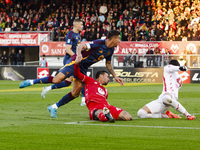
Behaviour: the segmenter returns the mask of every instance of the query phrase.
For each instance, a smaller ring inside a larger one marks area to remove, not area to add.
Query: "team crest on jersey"
[[[98,90],[98,91],[101,95],[105,95],[105,93],[103,89],[99,87]]]
[[[66,74],[67,75],[70,73],[67,71]]]
[[[100,50],[102,51],[98,51],[101,53],[103,53],[103,50]]]

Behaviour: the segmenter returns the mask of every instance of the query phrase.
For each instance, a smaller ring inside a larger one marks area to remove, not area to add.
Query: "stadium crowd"
[[[196,0],[122,0],[78,0],[70,1],[72,0],[52,1],[43,0],[27,1],[18,1],[14,0],[12,1],[1,1],[0,22],[0,31],[10,32],[11,31],[53,31],[54,35],[54,41],[63,40],[65,35],[72,29],[72,23],[74,19],[81,19],[84,24],[84,28],[81,34],[83,41],[90,41],[99,38],[105,38],[108,32],[113,29],[121,31],[121,40],[126,41],[196,41],[200,40],[200,24],[198,24],[200,19],[200,3]]]

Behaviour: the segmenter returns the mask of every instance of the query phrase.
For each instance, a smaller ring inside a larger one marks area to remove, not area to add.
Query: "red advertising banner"
[[[120,42],[120,43],[116,50],[115,49],[115,54],[127,54],[130,50],[131,54],[134,50],[135,51],[139,54],[145,54],[149,46],[153,51],[157,46],[161,51],[161,53],[164,53],[167,48],[171,54],[186,54],[190,53],[191,54],[197,54],[200,45],[198,41],[189,41],[185,42],[179,41],[161,41],[159,42]],[[200,54],[200,49],[199,52]]]
[[[49,76],[49,68],[37,68],[37,79]]]
[[[161,41],[159,42],[120,42],[117,48],[115,48],[114,54],[126,54],[130,51],[132,53],[134,51],[138,52],[137,53],[142,55],[145,54],[149,47],[153,50],[158,46],[161,51],[161,53],[164,53],[167,48],[171,53],[172,54],[188,54],[186,53],[195,54],[200,53],[199,45],[200,47],[200,45],[198,41],[190,41],[186,42],[176,41]],[[42,55],[44,54],[48,56],[64,56],[65,54],[65,42],[41,42],[40,45],[40,55]],[[199,48],[199,53],[198,51]]]
[[[4,32],[6,33],[0,33],[0,46],[39,46],[40,44],[40,42],[49,42],[49,35],[51,34],[47,33],[8,33]]]
[[[184,71],[180,71],[178,72],[181,78],[183,83],[190,83],[190,70],[186,71],[188,72]]]

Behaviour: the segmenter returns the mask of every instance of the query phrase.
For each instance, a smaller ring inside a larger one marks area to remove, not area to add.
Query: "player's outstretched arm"
[[[91,78],[87,76],[80,72],[79,65],[75,60],[74,71],[74,75],[83,82],[85,83],[89,83],[87,82],[91,81]],[[92,80],[93,80],[93,79],[92,78]]]
[[[81,52],[83,49],[87,49],[86,45],[85,44],[81,44],[77,46],[77,50],[76,55],[77,53],[76,60],[79,64],[82,60],[82,56]]]
[[[116,81],[121,85],[123,86],[124,85],[122,79],[116,76],[115,72],[114,71],[113,67],[111,63],[111,61],[106,61],[106,66],[108,70],[113,76]]]

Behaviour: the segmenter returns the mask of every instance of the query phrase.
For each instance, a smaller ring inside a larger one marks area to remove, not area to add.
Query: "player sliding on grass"
[[[55,83],[57,84],[61,82],[67,77],[74,75],[74,67],[75,59],[82,62],[79,63],[80,69],[83,74],[86,74],[89,67],[93,64],[101,60],[106,59],[106,66],[108,70],[113,76],[116,81],[122,85],[123,85],[123,83],[122,79],[117,77],[112,66],[111,61],[112,56],[114,51],[114,47],[117,47],[120,41],[120,32],[116,31],[117,30],[113,30],[108,32],[107,40],[95,40],[89,43],[85,44],[80,44],[77,48],[77,55],[78,56],[74,55],[70,58],[69,59],[64,67],[60,69],[58,74],[54,77],[50,76],[38,79],[31,80],[27,80],[20,83],[20,88],[22,88],[36,84],[41,83]],[[57,110],[59,107],[64,105],[79,96],[80,92],[83,87],[82,83],[78,80],[74,80],[73,85],[73,91],[67,94],[58,102],[48,107],[49,112],[51,113],[51,117],[52,117],[56,118],[56,114]]]
[[[107,72],[105,71],[100,71],[96,73],[96,80],[81,73],[79,68],[78,61],[76,61],[74,67],[74,75],[79,79],[85,84],[85,96],[86,104],[89,110],[90,121],[91,120],[95,120],[106,121],[115,122],[115,120],[126,120],[124,121],[132,120],[132,116],[127,112],[120,108],[115,107],[107,103],[108,94],[107,89],[104,88],[103,85],[107,85],[109,82],[109,76]]]
[[[185,66],[180,66],[179,62],[176,60],[171,60],[168,65],[164,67],[163,84],[163,91],[162,93],[157,100],[155,100],[147,104],[142,108],[138,111],[138,117],[143,118],[180,118],[179,116],[172,113],[173,112],[167,111],[164,115],[164,111],[172,107],[178,111],[179,112],[186,116],[188,120],[194,120],[195,118],[195,116],[190,115],[184,107],[177,101],[178,99],[178,92],[181,87],[182,83],[182,81],[179,74],[178,75],[178,71],[187,71],[187,67]]]

